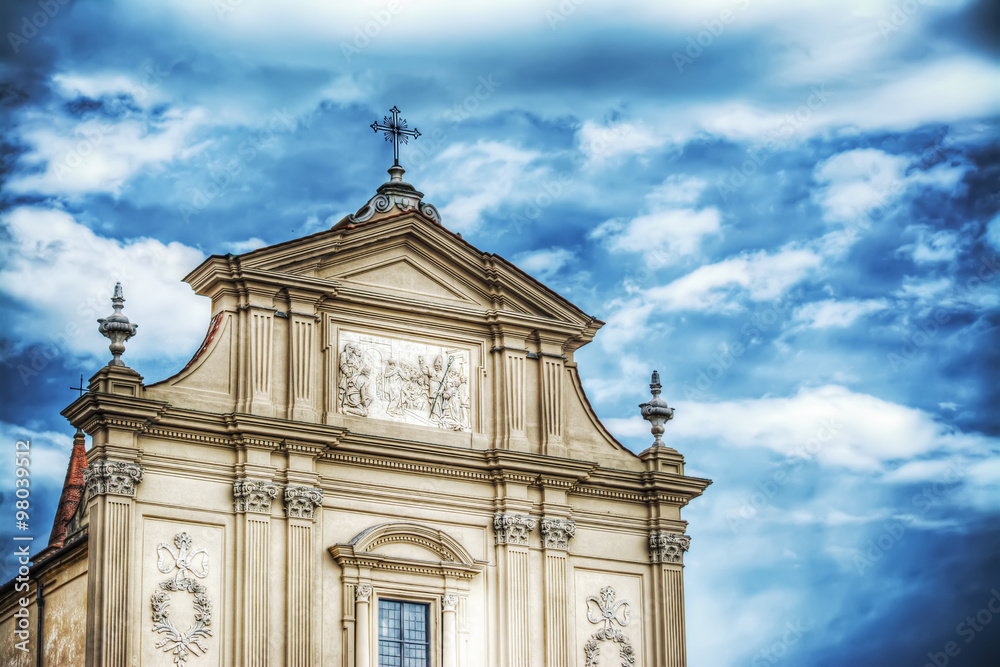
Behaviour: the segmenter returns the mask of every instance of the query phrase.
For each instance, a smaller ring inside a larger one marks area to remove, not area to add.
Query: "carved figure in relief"
[[[361,416],[368,416],[368,407],[372,400],[369,389],[370,379],[370,368],[364,361],[360,347],[353,343],[346,343],[340,357],[340,372],[339,395],[340,403],[344,412]]]
[[[448,349],[418,343],[345,332],[339,360],[338,394],[342,412],[370,418],[385,419],[458,431],[470,431],[471,405],[468,373],[469,352],[460,348]]]
[[[403,370],[400,365],[396,360],[390,358],[386,361],[382,376],[383,398],[387,401],[386,412],[394,416],[402,416],[404,407],[403,398]]]

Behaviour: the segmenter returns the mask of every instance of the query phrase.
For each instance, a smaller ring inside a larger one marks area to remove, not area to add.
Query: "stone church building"
[[[122,309],[122,290],[115,290],[115,314],[101,321],[101,333],[112,339],[113,360],[90,379],[89,388],[62,413],[78,431],[49,547],[35,556],[33,567],[0,590],[0,661],[5,665],[167,666],[510,667],[656,667],[686,665],[682,561],[689,544],[680,510],[711,482],[685,475],[683,457],[659,438],[672,411],[660,397],[657,376],[642,413],[653,423],[654,445],[636,456],[602,426],[584,394],[573,353],[592,339],[603,324],[500,257],[477,249],[448,229],[396,165],[370,202],[326,231],[239,255],[212,255],[184,279],[212,304],[206,337],[187,365],[174,376],[148,385],[129,365],[124,342],[137,331]],[[20,598],[29,611],[27,652],[16,649]],[[636,387],[637,403],[649,394]]]

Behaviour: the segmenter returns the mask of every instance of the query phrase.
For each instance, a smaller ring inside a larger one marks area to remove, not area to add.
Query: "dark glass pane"
[[[428,647],[425,645],[405,645],[404,650],[403,663],[402,667],[427,667],[428,663]]]
[[[421,604],[405,604],[403,608],[403,640],[407,642],[412,642],[427,643],[427,605]]]
[[[387,639],[395,639],[397,640],[401,638],[401,622],[402,604],[398,602],[383,600],[379,600],[379,637]]]
[[[379,640],[379,656],[378,667],[402,667],[401,645],[397,642]]]
[[[378,600],[379,646],[378,667],[430,667],[429,614],[429,605],[388,600]]]

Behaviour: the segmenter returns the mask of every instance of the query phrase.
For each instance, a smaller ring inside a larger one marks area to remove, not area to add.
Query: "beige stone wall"
[[[22,667],[36,664],[36,655],[40,645],[45,665],[84,665],[85,659],[87,609],[87,551],[85,542],[69,548],[51,558],[39,572],[33,573],[27,591],[10,590],[0,603],[0,665]],[[20,606],[18,601],[23,596],[31,602],[28,607],[31,638],[27,644],[28,652],[17,650],[14,632],[18,621],[13,615]],[[44,602],[42,636],[39,642],[39,616],[37,600],[37,580],[41,580]]]
[[[429,604],[435,667],[568,667],[583,664],[588,652],[601,665],[625,650],[641,665],[683,665],[683,606],[679,575],[686,527],[679,510],[709,483],[685,477],[681,455],[663,447],[636,457],[601,426],[583,392],[572,353],[591,339],[601,324],[497,257],[481,253],[417,214],[396,212],[372,225],[341,229],[242,255],[210,258],[186,279],[212,302],[212,318],[204,346],[178,375],[147,387],[131,369],[107,367],[92,378],[89,391],[63,413],[92,436],[88,508],[91,534],[88,627],[87,665],[118,665],[135,655],[142,665],[287,665],[376,665],[379,600],[385,597]]]

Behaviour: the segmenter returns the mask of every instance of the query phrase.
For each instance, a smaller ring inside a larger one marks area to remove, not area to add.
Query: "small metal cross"
[[[83,385],[83,376],[81,373],[80,378],[80,386],[76,387],[70,387],[71,390],[78,390],[81,397],[85,390],[85,389]]]
[[[399,166],[399,142],[408,143],[408,137],[412,136],[415,139],[421,135],[415,127],[411,130],[407,128],[406,120],[399,118],[399,110],[395,105],[390,111],[392,117],[386,116],[383,117],[384,124],[380,124],[376,121],[370,125],[376,133],[381,130],[385,132],[384,136],[386,141],[392,141],[394,152],[394,166]]]

